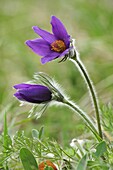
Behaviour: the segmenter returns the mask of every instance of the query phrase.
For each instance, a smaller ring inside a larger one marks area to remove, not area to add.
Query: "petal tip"
[[[57,18],[53,15],[52,14],[50,23],[52,24],[53,20]]]
[[[56,16],[52,15],[51,18],[52,19],[58,19]]]
[[[26,43],[24,44],[29,46],[29,44],[30,40],[26,40],[24,43]]]
[[[45,61],[45,58],[41,58],[41,62],[43,65],[48,61]]]
[[[16,89],[17,89],[17,85],[15,85],[11,88]]]
[[[16,92],[14,95],[13,93],[13,97],[17,97],[17,96]]]
[[[38,33],[39,32],[36,32],[40,30],[41,29],[37,26],[33,26],[32,28],[37,35]]]
[[[32,28],[33,30],[39,27],[35,26],[32,26]]]

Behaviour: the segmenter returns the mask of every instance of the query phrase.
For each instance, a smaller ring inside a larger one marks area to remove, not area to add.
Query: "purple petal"
[[[23,83],[22,84],[18,84],[13,86],[16,90],[17,89],[29,88],[31,85]]]
[[[33,85],[29,88],[19,90],[20,95],[24,98],[23,99],[29,102],[35,103],[39,103],[51,100],[51,96],[52,98],[51,93],[51,92],[47,87],[40,85],[34,85],[33,87]]]
[[[42,39],[35,39],[33,40],[28,40],[25,42],[33,51],[34,52],[39,55],[44,56],[51,52],[50,46],[49,43]]]
[[[51,20],[52,30],[57,39],[62,40],[64,41],[68,49],[70,41],[70,37],[67,32],[65,27],[61,21],[57,18],[54,16],[52,16]]]
[[[69,53],[69,49],[67,49],[62,53],[61,53],[59,57],[65,56],[65,55]]]
[[[18,100],[25,101],[19,92],[16,92],[14,95]]]
[[[48,62],[53,60],[59,56],[59,53],[55,52],[51,52],[51,53],[42,58],[41,59],[42,64],[44,64]]]
[[[44,30],[39,28],[40,27],[34,26],[32,27],[35,32],[36,33],[40,36],[46,41],[51,44],[51,43],[55,41],[56,39],[54,35]]]

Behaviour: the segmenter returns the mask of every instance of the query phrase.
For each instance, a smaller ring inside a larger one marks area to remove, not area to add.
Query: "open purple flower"
[[[45,63],[60,57],[64,56],[69,53],[70,47],[70,36],[67,32],[66,29],[63,24],[59,19],[54,16],[52,16],[51,20],[52,30],[53,34],[50,33],[36,26],[33,26],[33,28],[34,32],[38,34],[41,38],[37,38],[32,40],[27,40],[26,43],[33,51],[34,52],[39,55],[44,56],[41,59],[42,64],[46,64]]]
[[[51,101],[52,97],[52,93],[51,92],[47,87],[42,85],[26,84],[22,83],[24,84],[18,84],[13,87],[16,89],[17,89],[17,91],[14,95],[16,98],[22,101],[24,101],[32,103],[36,103],[38,104],[46,102]]]

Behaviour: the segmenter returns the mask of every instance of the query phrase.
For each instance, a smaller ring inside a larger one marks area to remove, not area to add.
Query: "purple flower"
[[[32,40],[27,40],[26,43],[33,51],[34,52],[39,55],[44,56],[41,59],[42,64],[46,64],[45,63],[60,57],[64,56],[69,53],[70,47],[70,36],[67,32],[66,29],[63,24],[59,19],[54,16],[52,16],[51,20],[52,30],[53,34],[50,33],[36,26],[33,26],[33,28],[34,32],[38,34],[41,38],[37,38]]]
[[[18,84],[13,87],[16,89],[17,89],[17,91],[14,95],[16,98],[22,101],[24,101],[32,103],[36,103],[38,104],[46,102],[51,101],[52,97],[52,93],[51,92],[47,87],[42,85],[26,84],[22,83],[24,84]]]

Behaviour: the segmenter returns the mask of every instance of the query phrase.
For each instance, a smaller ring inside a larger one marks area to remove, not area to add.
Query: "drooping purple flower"
[[[13,87],[16,89],[17,89],[17,91],[14,95],[16,98],[22,101],[24,101],[32,103],[36,103],[38,104],[46,102],[51,101],[52,97],[52,93],[47,87],[42,85],[27,84],[21,83],[23,84],[18,84]]]
[[[64,56],[69,53],[70,47],[70,35],[68,35],[68,34],[65,27],[61,21],[57,18],[54,16],[52,16],[51,20],[52,30],[53,34],[46,31],[36,26],[33,26],[33,28],[34,32],[38,34],[41,38],[37,38],[32,40],[27,40],[26,43],[33,51],[34,52],[39,55],[44,56],[41,59],[42,64],[46,64],[45,63],[60,57]]]

